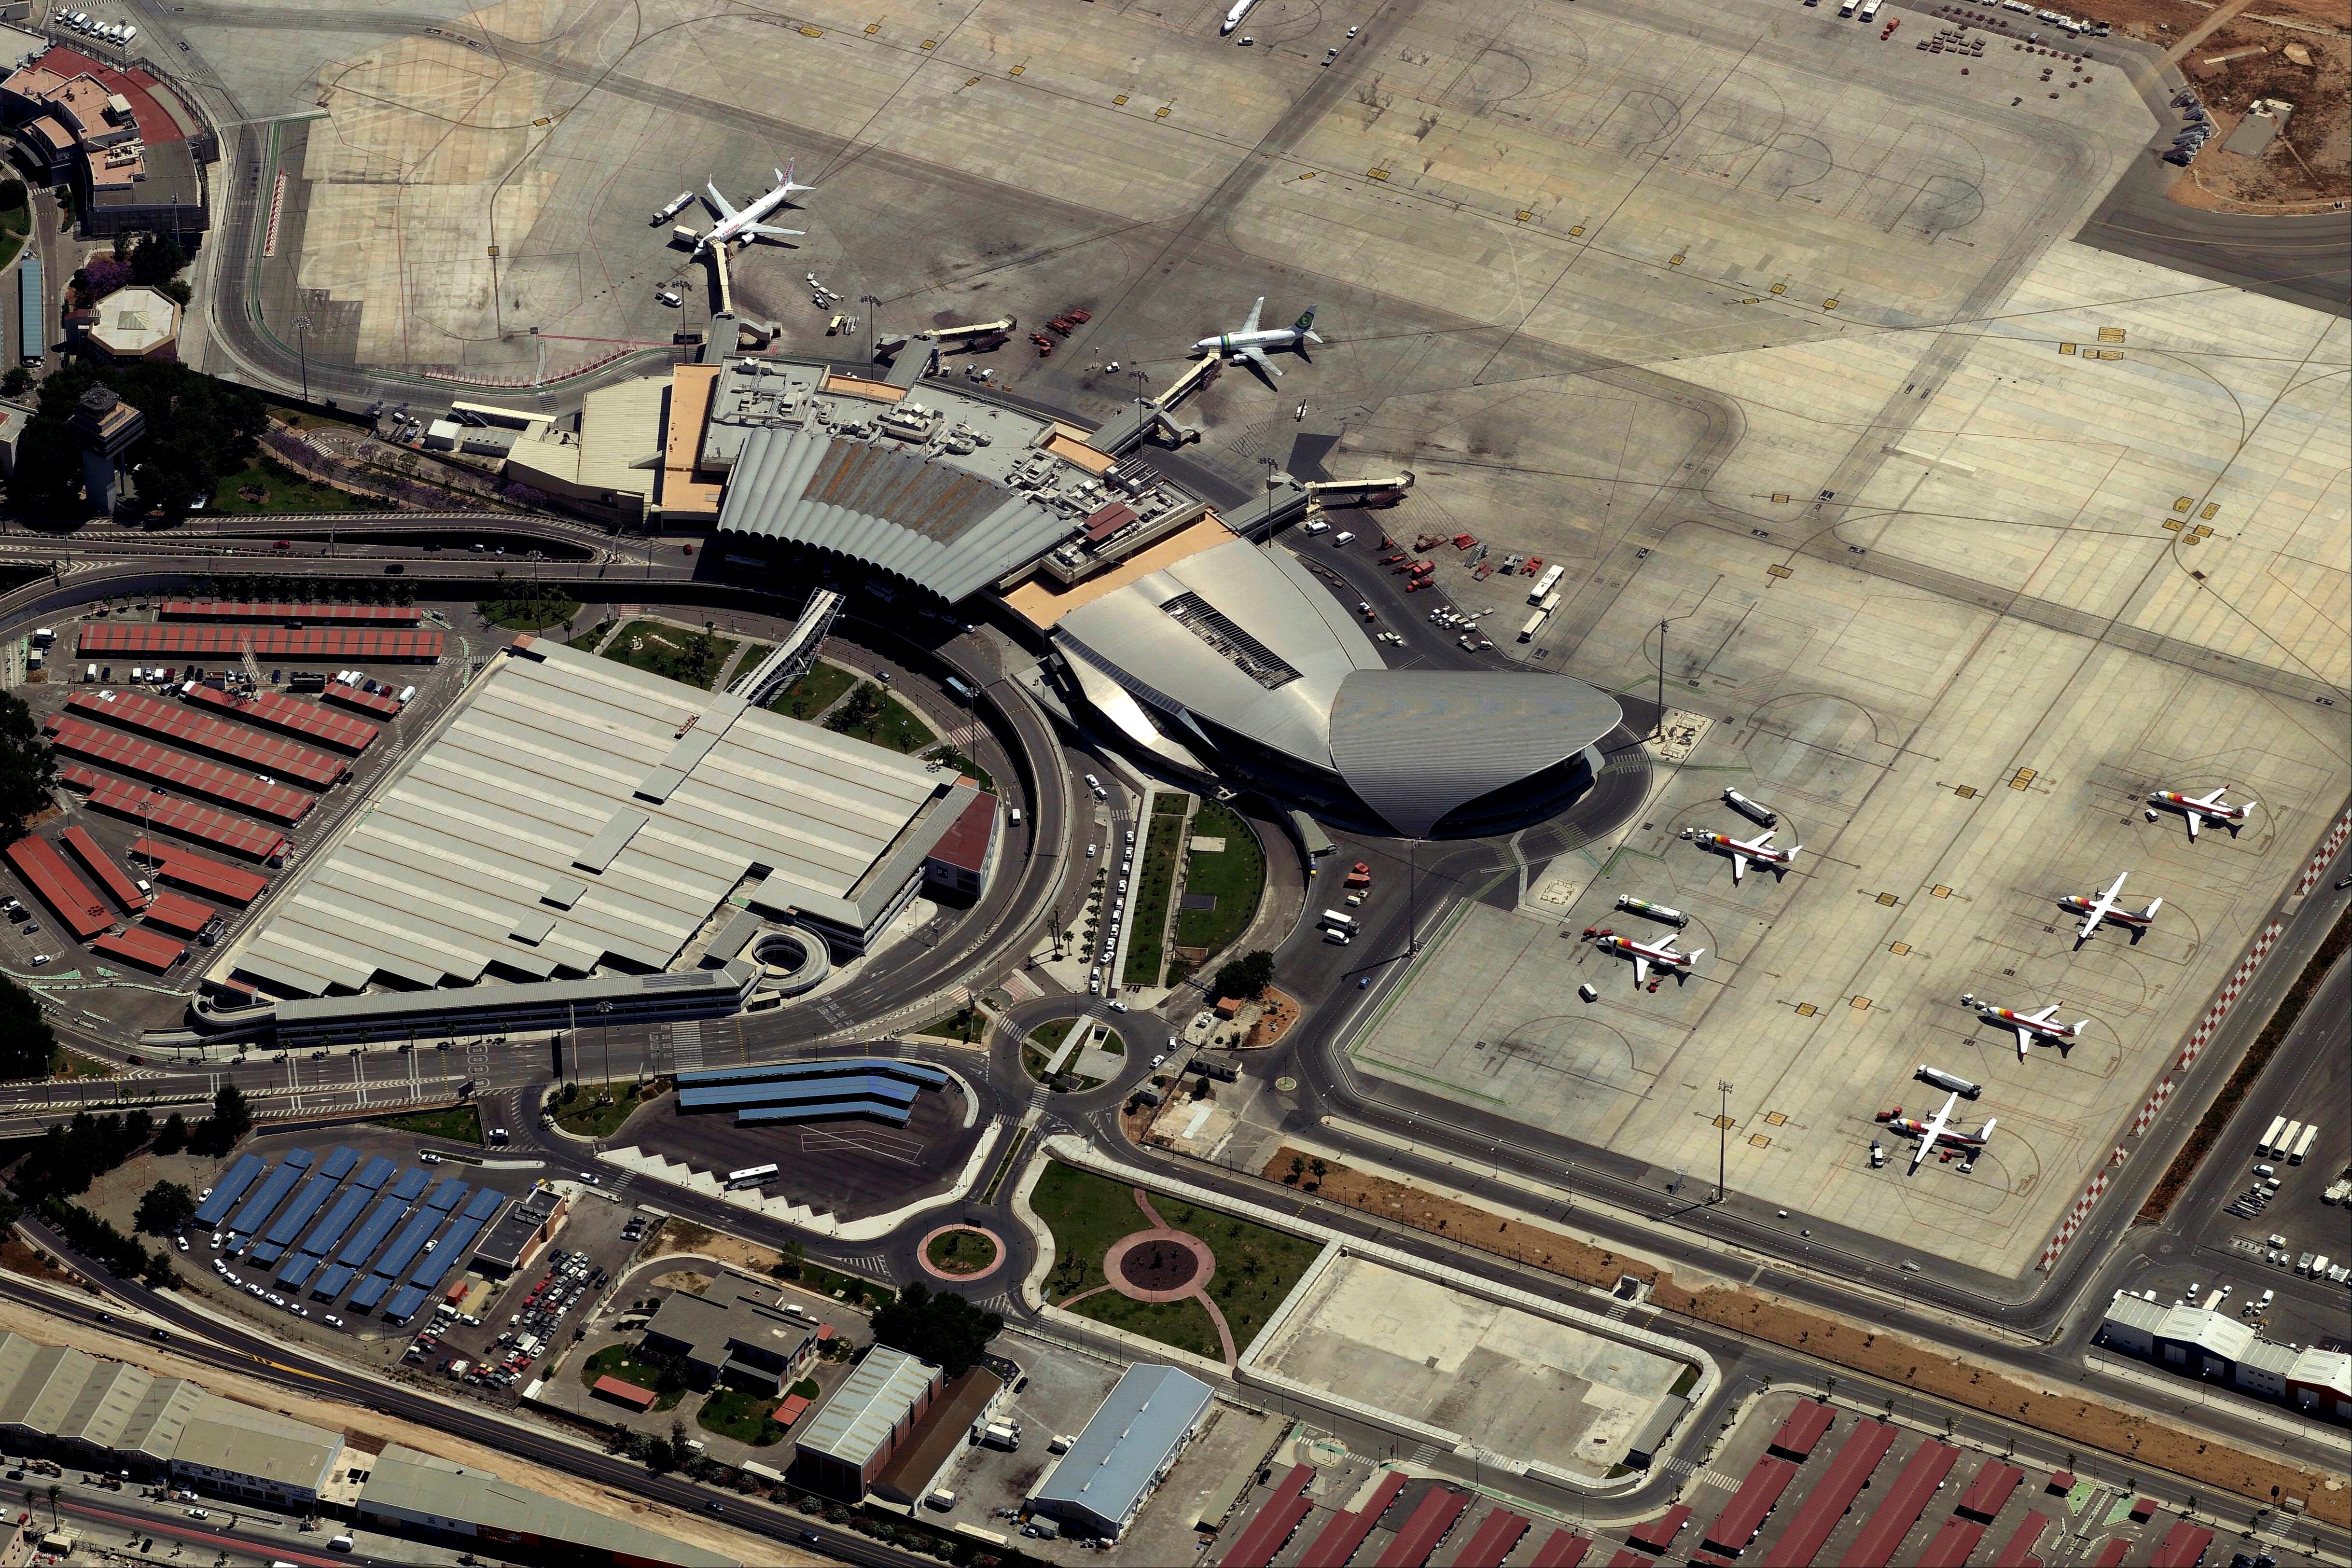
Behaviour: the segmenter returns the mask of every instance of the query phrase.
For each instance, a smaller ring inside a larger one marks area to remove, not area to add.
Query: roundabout
[[[992,1231],[979,1226],[959,1224],[940,1227],[929,1232],[921,1240],[919,1256],[925,1270],[939,1280],[953,1283],[971,1283],[994,1273],[1008,1253],[1003,1239]]]

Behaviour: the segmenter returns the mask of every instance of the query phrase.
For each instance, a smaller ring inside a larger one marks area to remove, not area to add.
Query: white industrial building
[[[2103,1344],[2205,1379],[2219,1381],[2303,1411],[2340,1421],[2352,1420],[2352,1354],[2342,1351],[2294,1347],[2263,1340],[2251,1325],[2219,1311],[2186,1303],[2168,1305],[2128,1292],[2118,1292],[2107,1311],[2099,1339]]]
[[[955,771],[528,634],[499,652],[443,717],[279,892],[266,918],[214,967],[212,985],[247,988],[309,1027],[307,998],[333,998],[338,1027],[361,1027],[341,1011],[447,1012],[458,998],[530,1009],[533,988],[619,988],[571,1003],[635,1014],[709,991],[699,1012],[731,1012],[747,998],[763,959],[762,938],[781,932],[804,949],[859,954],[920,890],[933,850],[959,825],[972,799]]]
[[[1172,1366],[1138,1364],[1129,1368],[1066,1451],[1035,1482],[1026,1500],[1032,1512],[1051,1517],[1075,1533],[1117,1541],[1197,1432],[1213,1396],[1207,1385]]]

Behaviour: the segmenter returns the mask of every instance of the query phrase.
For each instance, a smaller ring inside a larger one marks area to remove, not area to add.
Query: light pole
[[[874,362],[877,350],[877,328],[876,318],[881,300],[869,294],[859,296],[859,302],[867,308],[868,353],[866,367],[869,369]]]
[[[609,1055],[609,1014],[613,1009],[609,1000],[600,1000],[597,1004],[597,1009],[600,1016],[600,1032],[604,1074],[604,1085],[608,1091],[611,1081]]]
[[[297,330],[300,355],[302,396],[303,401],[306,404],[310,402],[307,379],[307,332],[311,323],[307,315],[296,315],[289,324]]]
[[[1657,668],[1656,709],[1651,738],[1663,738],[1663,718],[1664,710],[1663,694],[1666,644],[1666,627],[1678,620],[1692,618],[1697,612],[1662,619],[1658,624],[1659,645]]]
[[[1733,1086],[1729,1081],[1719,1081],[1720,1109],[1717,1121],[1719,1138],[1718,1180],[1712,1203],[1719,1204],[1724,1200],[1727,1168],[1727,1134],[1729,1124],[1727,1111],[1727,1095]]]

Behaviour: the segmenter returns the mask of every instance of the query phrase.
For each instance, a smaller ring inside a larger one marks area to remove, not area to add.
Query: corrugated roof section
[[[104,728],[86,719],[62,714],[53,717],[43,727],[58,750],[99,765],[184,790],[289,825],[299,821],[316,803],[316,797],[256,777]]]
[[[267,889],[268,878],[184,849],[142,837],[133,841],[131,856],[153,867],[155,877],[243,907]]]
[[[184,700],[204,710],[233,716],[352,755],[359,754],[381,734],[374,725],[273,692],[259,692],[249,697],[235,697],[213,687],[198,685],[184,693]]]
[[[444,651],[444,633],[429,630],[370,630],[344,627],[253,627],[183,623],[139,623],[106,622],[85,623],[79,632],[79,648],[83,656],[182,656],[236,660],[248,644],[259,658],[346,658],[360,662],[438,662]]]
[[[97,721],[140,731],[189,749],[225,758],[255,770],[324,790],[347,775],[350,766],[345,758],[215,718],[194,709],[168,703],[134,692],[117,692],[110,699],[88,692],[75,694],[66,705],[70,711]]]
[[[938,1378],[940,1369],[895,1348],[877,1344],[795,1441],[798,1448],[833,1458],[860,1469],[887,1443],[893,1431]]]
[[[95,809],[136,821],[143,827],[194,838],[260,862],[283,856],[289,844],[283,834],[212,807],[176,799],[160,789],[107,778],[85,767],[72,766],[59,769],[60,782],[89,792],[89,804]]]
[[[412,606],[343,604],[312,602],[229,601],[204,600],[171,600],[159,604],[157,614],[163,621],[349,622],[366,624],[415,626],[422,620],[422,612]]]

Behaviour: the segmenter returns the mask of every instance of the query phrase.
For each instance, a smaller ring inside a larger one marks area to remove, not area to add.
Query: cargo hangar
[[[1573,678],[1527,672],[1391,670],[1360,622],[1291,557],[1259,544],[1308,507],[1306,488],[1285,476],[1223,513],[1133,454],[1167,416],[1151,402],[1094,432],[938,376],[937,343],[915,338],[885,373],[850,374],[826,364],[764,354],[722,355],[589,394],[577,432],[532,429],[508,449],[508,476],[621,518],[714,529],[724,548],[763,547],[854,562],[887,599],[904,584],[953,605],[986,594],[1043,659],[1024,684],[1055,716],[1196,788],[1246,787],[1334,824],[1385,836],[1457,838],[1502,832],[1554,816],[1588,789],[1601,763],[1596,746],[1622,718],[1614,698]]]

